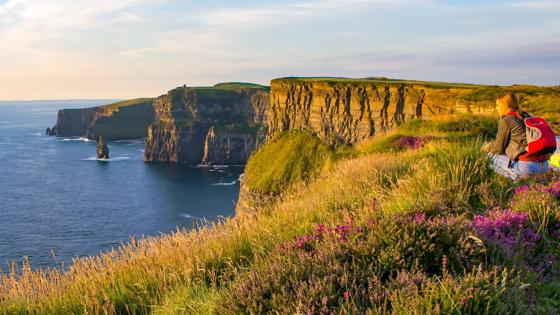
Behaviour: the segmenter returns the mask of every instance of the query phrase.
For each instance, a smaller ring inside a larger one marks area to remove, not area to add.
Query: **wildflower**
[[[442,270],[447,270],[448,259],[446,255],[445,254],[442,258]]]
[[[347,235],[350,233],[351,229],[352,228],[348,225],[336,225],[336,226],[334,229],[335,234],[337,234],[338,235],[340,240],[344,241],[347,239]]]
[[[304,241],[302,237],[298,236],[296,238],[296,244],[297,248],[302,249],[304,246]]]
[[[324,224],[318,224],[317,227],[316,231],[318,235],[322,235],[324,233],[325,229],[325,228]]]
[[[467,297],[464,297],[464,296],[460,298],[460,302],[463,307],[465,305],[467,301]]]
[[[424,213],[416,213],[415,215],[415,219],[416,223],[423,223],[426,219],[426,214]]]
[[[349,291],[345,291],[343,295],[344,299],[347,300],[350,298],[350,293]]]
[[[404,136],[406,137],[402,137],[395,142],[395,146],[399,148],[406,149],[410,149],[412,150],[421,148],[424,144],[433,139],[433,137],[429,136],[422,137]]]
[[[529,186],[527,185],[521,185],[516,188],[514,194],[516,195],[520,195],[525,193],[529,191]]]

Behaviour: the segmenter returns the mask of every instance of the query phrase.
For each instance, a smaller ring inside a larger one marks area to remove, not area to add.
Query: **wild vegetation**
[[[354,147],[335,150],[311,135],[301,132],[289,132],[279,135],[253,156],[246,170],[245,183],[256,191],[274,193],[280,196],[251,215],[240,216],[202,225],[194,231],[179,230],[171,235],[135,240],[98,256],[76,260],[66,268],[33,271],[26,262],[20,271],[15,265],[0,276],[0,313],[19,314],[32,313],[147,314],[248,314],[281,313],[338,314],[433,314],[560,313],[558,267],[560,220],[560,174],[554,173],[516,183],[501,178],[490,169],[488,158],[480,149],[482,143],[495,134],[496,119],[486,117],[464,116],[460,117],[442,117],[432,121],[411,120],[392,132],[364,142]]]

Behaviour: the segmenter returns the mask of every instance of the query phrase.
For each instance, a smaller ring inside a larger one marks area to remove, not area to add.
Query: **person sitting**
[[[547,172],[549,168],[548,161],[550,154],[529,155],[526,149],[528,144],[524,119],[531,116],[525,112],[522,112],[519,105],[519,100],[515,94],[509,92],[497,98],[496,103],[498,113],[500,117],[497,136],[495,141],[486,147],[486,151],[490,153],[493,169],[498,173],[513,180],[517,180],[530,175]]]

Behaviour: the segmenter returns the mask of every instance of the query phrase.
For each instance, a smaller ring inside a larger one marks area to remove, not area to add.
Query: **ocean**
[[[135,236],[152,236],[171,232],[179,228],[191,228],[204,220],[215,221],[234,214],[235,205],[239,192],[239,178],[243,171],[243,166],[222,167],[209,170],[181,164],[150,164],[143,162],[144,141],[140,140],[109,142],[111,160],[102,162],[96,159],[96,143],[83,138],[61,138],[45,136],[45,128],[55,125],[58,109],[90,107],[108,103],[108,101],[35,101],[31,102],[0,102],[0,266],[3,270],[13,261],[20,264],[26,256],[33,268],[50,268],[69,264],[74,257],[94,255],[113,248]]]

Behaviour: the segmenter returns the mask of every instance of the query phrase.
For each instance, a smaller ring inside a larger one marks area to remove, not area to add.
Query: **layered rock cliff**
[[[59,111],[56,125],[52,128],[47,129],[47,135],[66,137],[81,136],[91,139],[98,139],[101,134],[108,140],[119,140],[144,138],[147,133],[148,126],[154,122],[155,114],[151,99],[136,99],[134,100],[126,101],[98,107],[77,109],[64,109]]]
[[[250,155],[262,142],[266,135],[266,124],[269,105],[269,96],[267,88],[255,85],[221,84],[210,88],[181,87],[168,92],[155,100],[156,122],[148,128],[148,133],[145,152],[145,160],[151,162],[180,162],[192,164],[242,164],[246,162]]]
[[[286,78],[271,81],[271,105],[268,126],[270,136],[279,131],[295,129],[309,130],[331,145],[346,144],[354,144],[361,140],[392,128],[408,119],[455,113],[491,113],[494,109],[493,102],[466,101],[463,96],[472,92],[479,87],[474,85],[444,84],[423,82],[371,79],[309,79]]]

